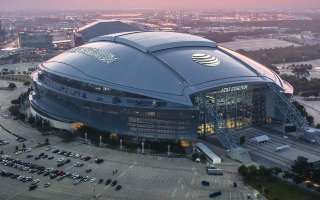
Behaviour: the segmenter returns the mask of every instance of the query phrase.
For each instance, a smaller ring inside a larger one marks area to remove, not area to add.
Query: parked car
[[[99,164],[104,162],[105,161],[101,158],[96,158],[95,161],[95,163]]]
[[[46,188],[47,188],[52,184],[48,183],[45,183],[44,186]]]
[[[105,185],[109,185],[112,181],[111,179],[107,179],[105,183]]]
[[[220,196],[222,194],[221,191],[216,191],[218,192],[214,192],[209,194],[209,198],[214,198]]]
[[[210,186],[210,183],[207,181],[203,180],[202,182],[201,180],[201,184],[204,186]]]
[[[117,185],[115,189],[117,191],[121,189],[123,187],[121,185]]]
[[[30,185],[29,187],[29,191],[35,190],[37,187],[37,185]]]
[[[117,180],[113,180],[115,181],[112,181],[111,185],[112,187],[116,185],[117,184]]]

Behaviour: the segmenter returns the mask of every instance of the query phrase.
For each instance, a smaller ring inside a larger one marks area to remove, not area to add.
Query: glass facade
[[[73,82],[73,80],[64,80],[64,78],[44,72],[38,77],[38,81],[34,82],[35,97],[33,105],[39,107],[42,105],[47,105],[43,110],[47,110],[48,114],[55,115],[71,119],[75,122],[80,122],[99,129],[115,133],[144,138],[180,140],[178,139],[190,139],[195,138],[198,119],[198,111],[190,106],[183,109],[179,106],[175,109],[172,103],[170,107],[166,106],[165,102],[160,100],[154,99],[158,102],[158,106],[152,104],[144,104],[145,101],[153,102],[151,98],[110,89],[108,92],[98,92],[102,90],[95,90],[96,86],[83,83]],[[92,93],[101,95],[101,98],[110,99],[117,97],[121,103],[110,101],[96,102],[96,98],[92,98]],[[124,101],[127,106],[123,106]],[[140,102],[138,106],[136,101]]]
[[[206,93],[206,97],[210,100],[216,112],[222,120],[217,126],[221,128],[239,128],[250,127],[248,126],[264,123],[265,119],[265,97],[263,87],[258,85],[257,86],[251,85],[238,85],[236,86],[224,87],[214,91]],[[200,116],[200,125],[198,128],[198,134],[214,134],[214,127],[215,123],[205,115]]]

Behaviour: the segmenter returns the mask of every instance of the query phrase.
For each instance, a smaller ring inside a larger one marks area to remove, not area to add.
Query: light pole
[[[85,134],[85,143],[88,144],[87,133],[86,131]]]
[[[102,140],[102,136],[100,134],[99,141],[99,145],[101,148],[103,144]]]
[[[123,148],[122,139],[120,139],[120,150],[124,149]]]
[[[140,153],[144,154],[144,141],[142,141],[142,152]]]

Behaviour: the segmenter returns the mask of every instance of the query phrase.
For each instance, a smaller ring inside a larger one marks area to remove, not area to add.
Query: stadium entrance
[[[224,87],[214,91],[210,92],[205,95],[210,101],[213,105],[216,112],[220,117],[223,120],[218,124],[219,128],[227,128],[232,129],[243,128],[248,127],[254,125],[260,125],[265,123],[266,115],[266,98],[265,94],[264,89],[261,85],[240,85],[236,86]],[[201,135],[209,135],[214,133],[214,125],[211,118],[209,120],[207,115],[203,114],[200,117],[200,126],[197,132]]]

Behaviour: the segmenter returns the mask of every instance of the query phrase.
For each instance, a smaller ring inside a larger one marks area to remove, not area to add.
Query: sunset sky
[[[36,9],[124,9],[147,8],[155,8],[166,9],[170,8],[179,9],[188,9],[192,8],[201,9],[205,8],[210,9],[223,9],[232,8],[230,9],[239,8],[243,9],[248,8],[320,8],[320,0],[0,0],[0,10],[19,10],[26,9],[24,10]]]

